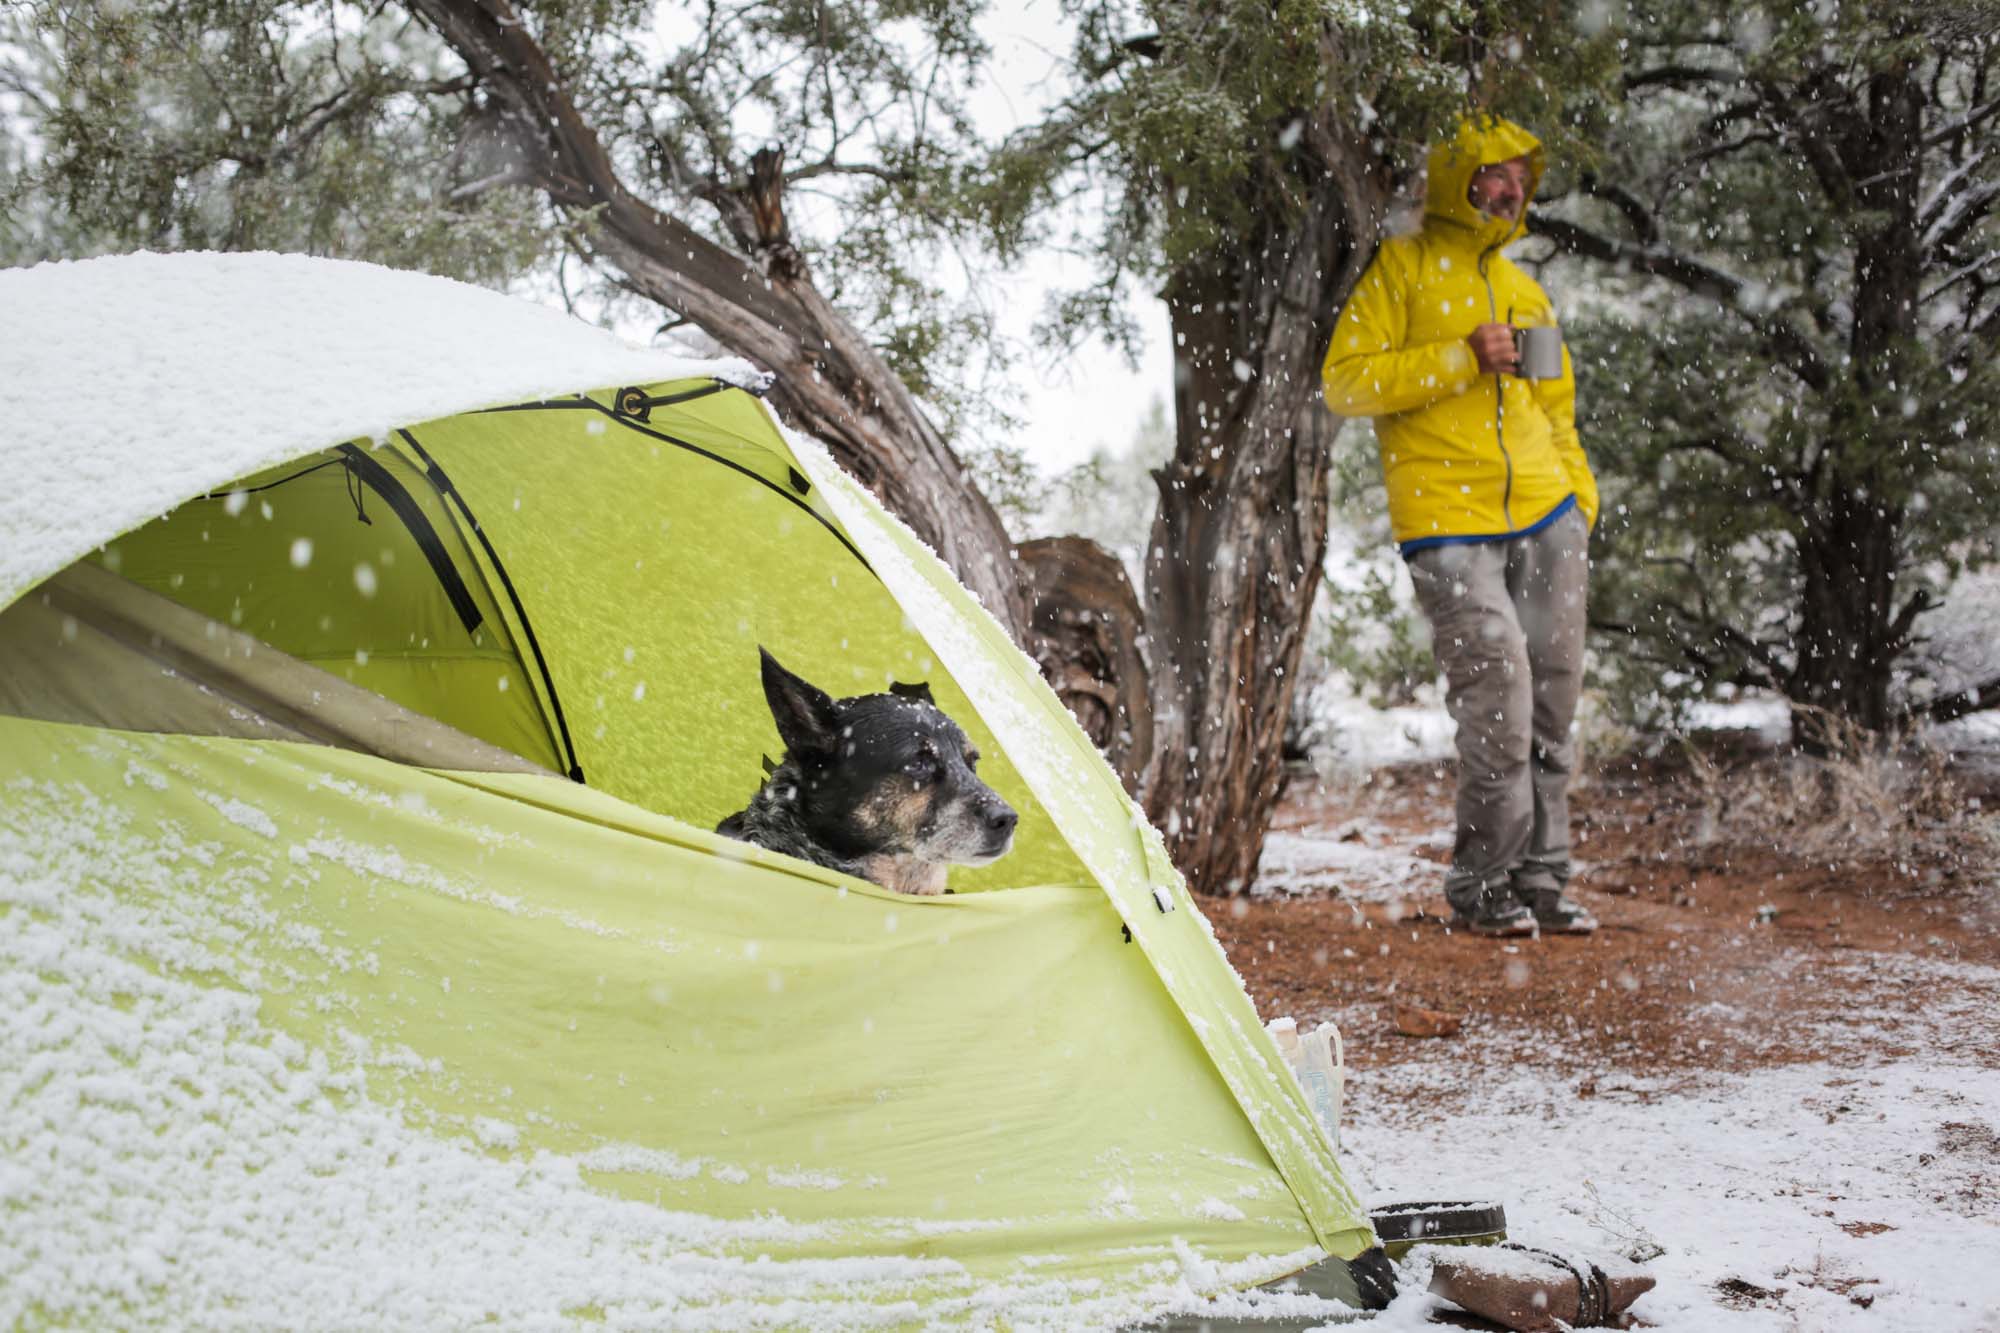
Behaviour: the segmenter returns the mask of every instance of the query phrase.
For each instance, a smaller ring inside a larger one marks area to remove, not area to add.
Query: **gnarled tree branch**
[[[2000,708],[2000,676],[1995,676],[1949,694],[1929,701],[1922,705],[1904,710],[1899,719],[1905,723],[1917,721],[1943,723],[1979,712]]]
[[[1824,362],[1804,336],[1787,322],[1751,308],[1746,299],[1749,285],[1746,281],[1706,263],[1665,250],[1619,241],[1565,220],[1531,212],[1527,225],[1528,232],[1551,240],[1566,252],[1655,276],[1712,301],[1737,316],[1761,337],[1771,354],[1816,392],[1826,392],[1832,380]]]
[[[1000,519],[901,380],[853,324],[833,308],[799,265],[786,262],[790,243],[757,235],[765,249],[749,258],[731,253],[631,191],[524,20],[507,0],[406,0],[409,8],[459,54],[484,91],[506,108],[533,157],[528,166],[551,201],[567,211],[592,213],[591,246],[639,292],[695,321],[730,349],[782,374],[771,395],[795,424],[826,442],[842,463],[931,545],[1018,640],[1025,640],[1027,608]]]
[[[1657,245],[1660,239],[1657,219],[1652,209],[1635,192],[1620,184],[1603,181],[1593,173],[1586,173],[1579,182],[1583,191],[1612,205],[1625,218],[1639,244],[1650,247]]]
[[[1679,88],[1700,85],[1733,84],[1742,82],[1741,72],[1720,67],[1685,64],[1669,64],[1638,71],[1625,76],[1622,81],[1623,88],[1627,93],[1660,86]]]

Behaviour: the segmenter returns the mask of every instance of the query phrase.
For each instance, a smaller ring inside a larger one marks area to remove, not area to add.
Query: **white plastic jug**
[[[1338,1151],[1340,1118],[1343,1107],[1344,1054],[1337,1028],[1330,1022],[1323,1023],[1303,1037],[1297,1032],[1296,1020],[1283,1015],[1267,1024],[1267,1029],[1290,1067],[1330,1144]]]

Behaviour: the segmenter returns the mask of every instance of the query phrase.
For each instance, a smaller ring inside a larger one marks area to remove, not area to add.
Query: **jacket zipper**
[[[1511,511],[1512,462],[1504,438],[1504,386],[1502,373],[1496,371],[1494,375],[1496,398],[1495,410],[1496,440],[1505,468],[1502,508],[1504,521],[1509,532],[1515,531]],[[1493,250],[1482,251],[1478,265],[1478,271],[1486,287],[1489,303],[1489,319],[1498,323],[1497,303],[1488,270],[1489,263]]]

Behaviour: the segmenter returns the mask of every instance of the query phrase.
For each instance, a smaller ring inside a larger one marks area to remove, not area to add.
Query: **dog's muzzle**
[[[1019,817],[1012,808],[997,799],[985,807],[982,812],[984,840],[984,854],[991,858],[997,858],[1009,851]]]

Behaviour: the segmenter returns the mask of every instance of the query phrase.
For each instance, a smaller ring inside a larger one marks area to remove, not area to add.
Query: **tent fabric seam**
[[[749,478],[777,494],[818,522],[837,538],[863,568],[874,574],[872,566],[841,528],[804,501],[802,497],[791,493],[750,469],[692,443],[667,434],[631,417],[586,398],[587,405],[636,433],[670,444],[721,465]],[[754,395],[750,395],[755,401],[763,402]]]
[[[584,395],[573,399],[542,400],[480,409],[478,414],[500,414],[550,410],[583,410],[594,411],[649,438],[670,444],[737,472],[778,494],[827,528],[871,575],[875,570],[841,529],[797,495],[789,492],[754,471],[690,442],[655,429],[631,415]],[[648,401],[648,407],[663,406],[710,396],[731,389],[737,389],[761,403],[762,397],[740,386],[714,380],[712,387],[684,395],[672,395]]]

